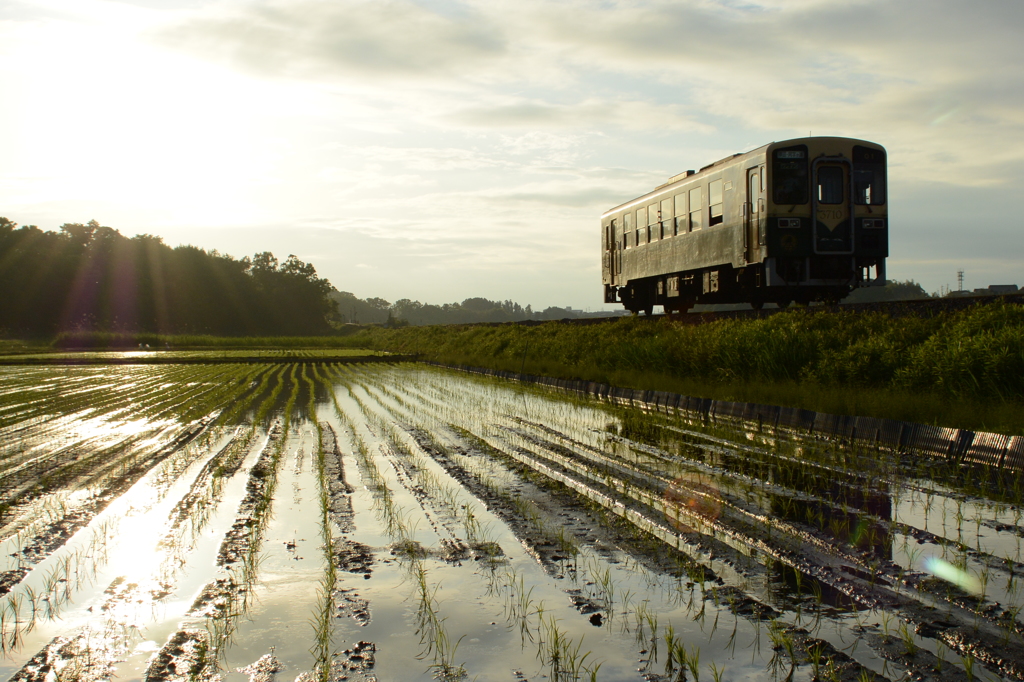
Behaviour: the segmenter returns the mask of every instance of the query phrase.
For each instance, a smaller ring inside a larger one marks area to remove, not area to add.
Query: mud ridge
[[[212,682],[220,678],[216,673],[217,666],[207,659],[210,648],[209,635],[205,630],[183,629],[172,634],[150,663],[145,672],[144,677],[145,682]]]

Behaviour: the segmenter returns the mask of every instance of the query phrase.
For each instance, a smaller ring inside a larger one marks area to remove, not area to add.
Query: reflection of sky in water
[[[198,450],[199,444],[193,444],[172,456],[149,472],[30,572],[24,581],[12,594],[23,602],[22,614],[30,614],[31,595],[36,595],[37,619],[30,630],[22,632],[23,642],[16,653],[0,663],[0,673],[12,673],[19,667],[17,661],[39,649],[54,636],[72,634],[84,627],[92,630],[91,638],[99,642],[110,635],[110,622],[118,623],[118,635],[137,637],[133,629],[154,619],[153,594],[163,590],[159,580],[165,572],[161,564],[167,557],[167,550],[157,546],[166,532],[171,509],[186,492],[205,461],[216,450]],[[103,592],[114,584],[115,578],[119,581],[114,592],[131,593],[131,599],[115,601],[111,610],[102,608],[112,595]],[[71,501],[88,499],[89,491],[80,491],[67,496]],[[184,466],[177,476],[167,477],[164,472]],[[191,595],[181,605],[182,612],[191,602]],[[211,444],[216,446],[223,438],[214,437]],[[226,521],[233,518],[233,508]]]
[[[353,372],[360,405],[338,386],[337,399],[377,465],[415,539],[431,551],[453,536],[466,537],[462,523],[418,497],[404,463],[409,458],[453,490],[459,510],[472,509],[487,535],[501,545],[509,561],[497,570],[514,570],[531,590],[531,602],[596,661],[604,661],[600,679],[636,678],[641,644],[634,636],[640,604],[659,617],[659,637],[670,622],[687,643],[701,647],[701,662],[715,661],[729,669],[726,678],[762,676],[772,652],[763,623],[733,614],[724,601],[707,600],[687,575],[680,579],[649,572],[616,547],[597,551],[584,543],[575,573],[565,565],[543,568],[501,520],[448,476],[438,463],[422,454],[403,428],[412,424],[446,441],[457,436],[441,424],[450,422],[501,448],[534,448],[531,437],[576,452],[582,462],[589,447],[602,456],[614,455],[667,481],[662,503],[681,505],[710,522],[729,520],[749,481],[728,468],[745,456],[740,448],[729,462],[719,451],[705,461],[666,462],[665,451],[609,433],[618,418],[607,410],[495,382],[470,380],[433,371],[385,368]],[[231,482],[231,491],[211,512],[210,525],[175,549],[159,546],[172,506],[187,492],[205,457],[218,450],[224,438],[187,457],[173,457],[148,475],[30,575],[29,585],[37,588],[60,559],[74,553],[96,576],[82,581],[61,621],[40,623],[18,655],[22,661],[53,637],[89,623],[98,628],[109,620],[142,628],[118,676],[139,677],[147,659],[179,624],[201,586],[220,573],[212,569],[220,540],[231,523],[245,483],[245,467]],[[262,542],[260,570],[249,612],[239,619],[237,636],[224,655],[229,669],[247,665],[274,647],[289,679],[311,667],[309,619],[315,610],[323,565],[312,427],[304,422],[285,447],[271,519]],[[356,451],[331,403],[319,406],[319,417],[335,427],[344,456],[348,481],[354,486],[355,530],[343,537],[370,546],[375,556],[371,577],[341,571],[338,585],[371,602],[372,621],[364,628],[348,617],[333,619],[335,651],[364,639],[377,642],[379,679],[431,679],[413,623],[417,593],[407,565],[389,552],[392,541],[356,464]],[[446,563],[434,557],[423,560],[440,612],[454,640],[466,635],[456,657],[475,676],[489,680],[519,668],[530,679],[547,672],[537,657],[537,643],[522,643],[520,632],[506,619],[506,606],[483,562]],[[982,502],[962,503],[963,528],[951,531],[953,499],[946,490],[935,496],[932,509],[925,515],[922,498],[894,485],[884,499],[892,499],[894,518],[988,550],[1016,549],[1013,535],[982,526],[980,537],[974,531],[973,517],[1008,519]],[[849,647],[858,614],[833,614],[814,624],[807,612],[797,616],[780,595],[776,575],[746,574],[695,546],[688,548],[730,585],[785,611],[782,620],[820,628],[816,634],[840,648]],[[136,447],[157,447],[177,425],[174,420],[148,421],[121,405],[117,413],[91,414],[66,429],[79,442],[100,444],[137,438]],[[971,560],[962,571],[957,556],[937,557],[934,546],[896,533],[883,541],[897,563],[927,572],[969,591],[977,591],[980,566]],[[567,589],[598,599],[598,576],[604,572],[614,586],[613,608],[600,628],[570,602]],[[522,482],[503,465],[471,453],[456,456],[503,486]],[[557,530],[577,511],[551,504],[542,521]],[[118,577],[125,598],[104,615],[105,589]],[[747,503],[771,509],[773,493],[751,488]],[[109,538],[103,553],[89,543],[105,520]],[[743,551],[745,539],[717,539]],[[946,503],[947,529],[942,531],[940,501]],[[874,653],[858,651],[858,661],[875,661]],[[228,672],[226,682],[244,681],[242,673]],[[406,450],[385,443],[395,433]],[[149,594],[166,590],[168,595],[155,603]],[[13,671],[14,662],[3,662],[0,672]],[[826,498],[828,491],[798,491]],[[663,659],[648,671],[662,673]],[[694,617],[697,608],[707,609],[702,620]],[[737,441],[749,444],[748,434],[737,434]],[[689,530],[683,518],[676,530]],[[81,501],[68,494],[65,504]]]

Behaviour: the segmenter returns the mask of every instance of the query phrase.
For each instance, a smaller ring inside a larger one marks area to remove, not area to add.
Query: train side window
[[[636,241],[637,245],[646,243],[646,239],[641,239],[647,237],[647,209],[645,207],[640,209],[636,210]]]
[[[674,235],[675,231],[674,227],[675,223],[674,219],[673,198],[670,197],[661,201],[661,216],[662,233],[664,237],[669,237]]]
[[[617,248],[618,242],[618,225],[617,220],[613,218],[610,222],[610,227],[608,231],[608,236],[609,242],[606,246],[607,249]]]
[[[753,173],[750,177],[750,192],[748,198],[750,207],[749,211],[753,214],[758,213],[758,200],[760,189],[760,185],[759,174]]]
[[[701,190],[699,187],[689,191],[689,204],[690,210],[689,214],[690,222],[690,231],[696,231],[702,229]]]
[[[773,198],[775,204],[805,204],[809,201],[808,186],[808,173],[807,150],[806,144],[791,147],[776,149],[773,154],[772,166],[773,176]]]
[[[632,212],[626,212],[623,217],[624,242],[626,250],[631,247],[630,238],[630,234],[633,228],[632,224],[633,216]]]
[[[659,206],[656,202],[648,207],[648,232],[647,237],[649,242],[660,239],[660,227],[659,223],[660,219],[659,212]]]
[[[840,204],[843,200],[843,172],[841,167],[837,166],[822,166],[817,169],[818,183],[817,191],[818,195],[818,201],[822,204]]]
[[[709,227],[723,223],[723,182],[721,179],[709,182]]]
[[[686,199],[686,193],[675,195],[675,234],[679,234],[687,232],[687,215],[685,197]]]

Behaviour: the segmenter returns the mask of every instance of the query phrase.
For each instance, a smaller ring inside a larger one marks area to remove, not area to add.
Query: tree
[[[329,297],[335,288],[317,275],[314,267],[291,254],[282,265],[270,251],[240,260],[193,246],[167,247],[160,238],[143,234],[129,239],[93,220],[88,223],[67,223],[51,233],[2,218],[0,224],[0,332],[25,336],[46,336],[60,331],[89,330],[172,333],[204,333],[226,335],[318,334],[330,332],[338,313]]]

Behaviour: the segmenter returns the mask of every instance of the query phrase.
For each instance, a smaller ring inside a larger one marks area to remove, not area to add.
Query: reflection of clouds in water
[[[952,583],[965,590],[975,594],[981,594],[982,590],[979,580],[965,571],[937,557],[928,557],[924,562],[924,567],[926,571],[937,577]]]
[[[695,517],[711,521],[720,517],[721,507],[720,495],[713,478],[709,475],[697,473],[689,473],[681,476],[672,481],[666,489],[664,494],[666,518],[675,529],[681,532],[694,532],[699,529],[691,525]]]

